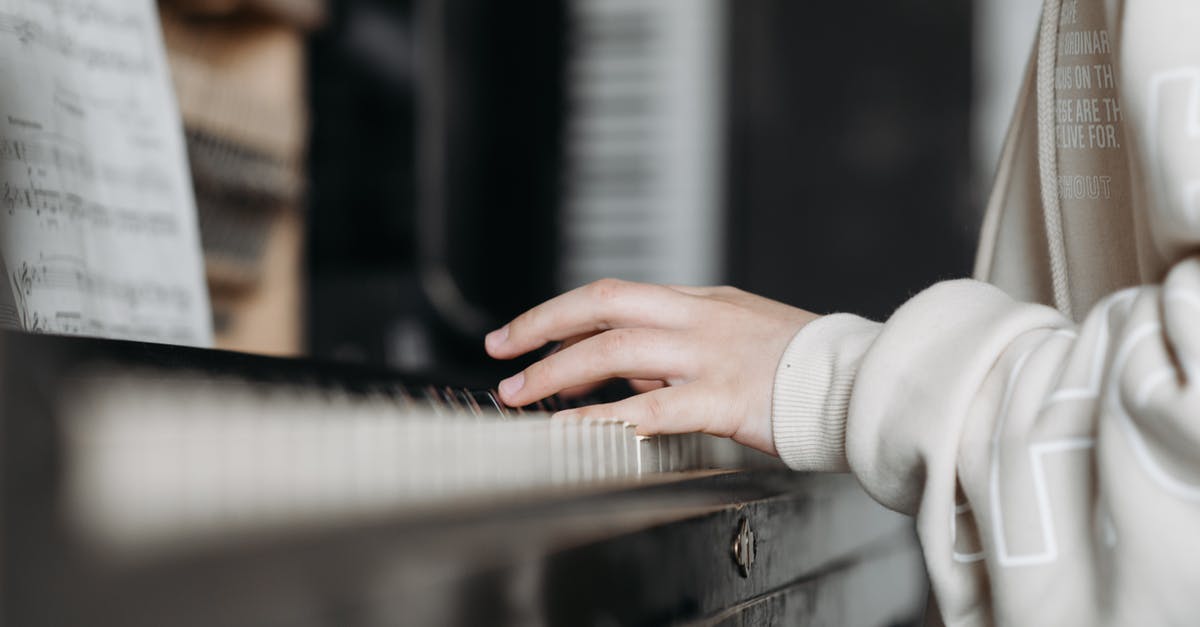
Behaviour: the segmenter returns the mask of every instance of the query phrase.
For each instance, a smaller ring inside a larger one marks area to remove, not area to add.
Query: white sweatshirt
[[[903,305],[884,325],[841,313],[821,318],[796,334],[779,365],[774,386],[774,439],[783,460],[797,470],[851,470],[870,494],[888,507],[914,515],[941,617],[949,625],[1200,625],[1200,0],[1047,0],[1038,45],[1006,145],[984,228],[975,280],[939,283]]]

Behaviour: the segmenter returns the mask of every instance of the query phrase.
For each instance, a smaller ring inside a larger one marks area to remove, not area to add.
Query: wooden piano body
[[[107,467],[90,465],[94,449],[122,443],[103,434],[80,445],[80,426],[122,410],[101,393],[120,384],[132,411],[173,413],[141,404],[134,383],[234,381],[236,388],[282,389],[335,389],[337,399],[371,395],[381,389],[419,386],[414,378],[387,371],[114,341],[5,333],[0,336],[0,427],[3,492],[0,513],[0,620],[13,626],[253,626],[783,624],[912,625],[923,613],[925,582],[909,519],[880,509],[848,476],[798,474],[761,462],[749,469],[707,468],[704,456],[652,471],[550,481],[523,489],[511,483],[479,483],[413,500],[383,498],[399,484],[376,484],[359,499],[304,508],[304,494],[273,510],[266,492],[257,510],[234,500],[199,501],[201,521],[175,515],[172,502],[124,495],[122,482],[98,482]],[[180,476],[203,488],[217,459],[180,458]],[[166,486],[160,458],[136,485]],[[379,424],[409,420],[410,405],[396,406],[395,415],[375,416]],[[353,450],[341,457],[320,457],[336,475],[336,465],[359,457]],[[265,465],[236,466],[249,485]],[[291,468],[314,460],[298,454],[274,465]],[[141,459],[126,441],[123,454],[96,459]],[[203,395],[181,395],[179,404],[204,404]],[[333,404],[329,420],[337,421],[345,406]]]

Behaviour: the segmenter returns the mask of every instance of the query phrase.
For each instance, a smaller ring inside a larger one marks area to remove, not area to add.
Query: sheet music
[[[204,278],[195,207],[178,111],[171,86],[154,0],[0,0],[0,267],[8,281],[0,283],[0,323],[40,332],[90,335],[190,345],[212,345],[211,316]]]

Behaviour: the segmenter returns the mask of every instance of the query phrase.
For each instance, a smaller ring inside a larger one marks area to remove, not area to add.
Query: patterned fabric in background
[[[219,348],[295,356],[302,351],[302,298],[305,171],[304,166],[308,129],[308,113],[305,98],[304,36],[323,21],[326,7],[321,0],[161,0],[160,5],[164,36],[186,133],[189,159],[195,187],[207,276],[212,300],[216,344]]]

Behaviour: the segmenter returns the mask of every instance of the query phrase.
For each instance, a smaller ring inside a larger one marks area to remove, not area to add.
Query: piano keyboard
[[[732,458],[718,439],[696,434],[647,438],[635,435],[635,427],[618,419],[588,420],[551,418],[561,401],[552,399],[536,407],[509,409],[490,391],[389,385],[364,394],[320,387],[214,378],[202,373],[131,372],[87,377],[64,410],[62,425],[67,460],[65,492],[70,516],[85,534],[117,548],[156,548],[244,531],[347,520],[385,512],[422,511],[454,503],[520,498],[593,484],[604,486],[640,480],[661,473],[731,465]]]
[[[426,386],[445,378],[351,365],[108,340],[0,332],[0,525],[2,586],[0,624],[39,627],[70,625],[141,627],[292,626],[714,624],[761,619],[760,609],[786,602],[790,619],[895,625],[908,599],[921,603],[919,551],[910,548],[912,569],[897,568],[892,544],[908,520],[875,506],[850,477],[793,473],[726,440],[698,436],[638,438],[624,422],[552,420],[558,400],[519,410],[502,407],[488,391]],[[836,612],[846,600],[869,597],[881,620]],[[890,564],[867,581],[860,574]]]

